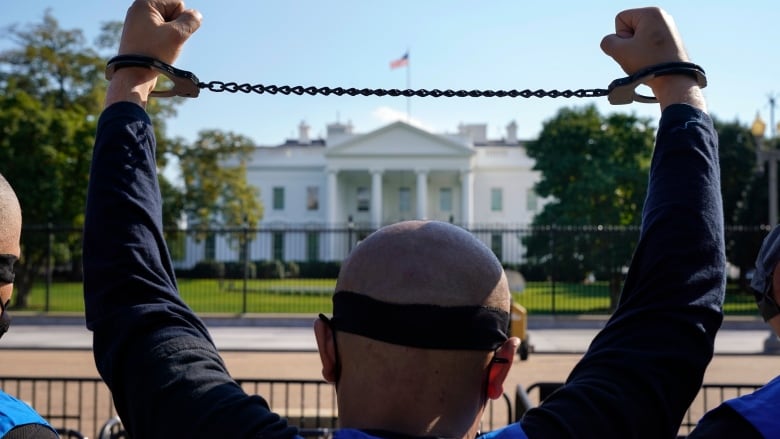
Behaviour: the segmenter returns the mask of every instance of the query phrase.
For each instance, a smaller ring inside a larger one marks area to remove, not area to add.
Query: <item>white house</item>
[[[280,145],[256,147],[248,168],[248,182],[259,189],[265,215],[259,228],[273,233],[259,233],[249,249],[251,260],[275,259],[292,260],[340,260],[361,236],[351,236],[351,229],[369,231],[383,225],[407,219],[427,219],[449,221],[467,228],[520,226],[530,224],[535,214],[540,211],[544,200],[538,199],[533,189],[541,174],[533,169],[534,161],[527,156],[523,141],[517,139],[517,124],[510,122],[502,139],[487,139],[487,124],[461,124],[456,134],[436,134],[400,121],[366,133],[354,133],[351,124],[335,123],[328,125],[326,138],[311,139],[308,126],[303,122],[299,126],[299,136]],[[350,226],[350,236],[322,232],[327,228],[343,230]],[[203,254],[204,248],[192,248],[187,251],[188,259]],[[226,243],[213,242],[210,246],[223,247],[219,254],[231,253]],[[505,255],[503,260],[520,260],[521,254]],[[486,244],[496,247],[495,237],[488,237]]]

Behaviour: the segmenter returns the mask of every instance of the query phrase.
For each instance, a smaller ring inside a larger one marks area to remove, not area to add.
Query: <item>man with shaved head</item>
[[[704,371],[712,357],[715,334],[722,320],[722,302],[725,289],[723,223],[716,135],[701,92],[704,76],[691,66],[672,18],[659,8],[625,10],[617,15],[614,33],[602,38],[601,47],[629,74],[654,70],[640,79],[651,88],[662,110],[643,214],[641,235],[618,307],[567,380],[566,385],[517,422],[487,435],[503,438],[674,438],[685,412],[700,388]],[[335,439],[474,438],[488,400],[500,397],[520,340],[508,336],[510,293],[502,266],[489,249],[464,229],[441,222],[409,221],[383,227],[360,243],[343,263],[333,298],[333,316],[321,316],[314,324],[324,378],[336,385],[339,425]],[[271,411],[263,398],[245,393],[230,376],[202,321],[180,299],[162,228],[162,204],[157,178],[154,131],[144,107],[158,75],[155,71],[121,57],[113,61],[105,108],[99,120],[90,177],[84,235],[84,288],[87,324],[94,333],[94,353],[98,370],[112,392],[115,406],[131,438],[297,438],[297,430]],[[201,15],[178,0],[136,0],[127,13],[118,54],[150,57],[169,64],[175,61],[185,41],[200,27]]]
[[[8,331],[11,321],[8,313],[8,309],[13,291],[14,273],[14,265],[21,255],[20,242],[22,222],[22,216],[19,202],[13,189],[7,180],[0,173],[0,338]],[[54,429],[36,412],[27,404],[0,390],[0,438],[8,439],[21,438],[50,438],[55,439],[59,438]],[[4,355],[3,360],[7,362],[11,359]]]
[[[18,260],[20,253],[20,241],[22,221],[21,210],[17,197],[13,189],[6,179],[0,173],[0,306],[2,310],[0,326],[0,337],[8,330],[9,320],[5,312],[5,308],[10,302],[13,290],[14,273],[13,269],[14,263]]]
[[[503,392],[502,385],[519,342],[518,338],[508,338],[510,291],[501,265],[490,249],[464,229],[444,222],[407,221],[382,228],[361,242],[343,263],[334,294],[334,318],[322,317],[314,326],[323,366],[323,377],[337,383],[340,423],[354,428],[396,431],[425,431],[434,436],[450,437],[456,432],[476,433],[487,398],[497,399]],[[392,403],[391,410],[385,405],[366,405],[364,401],[387,401]],[[418,415],[410,417],[410,409]]]

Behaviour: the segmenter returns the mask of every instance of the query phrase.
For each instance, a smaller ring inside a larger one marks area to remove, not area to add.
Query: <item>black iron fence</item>
[[[65,436],[102,438],[101,431],[118,430],[118,420],[109,389],[99,378],[53,378],[5,377],[0,380],[0,387],[7,393],[28,403]],[[337,427],[338,417],[335,389],[332,384],[316,380],[237,379],[238,384],[249,394],[260,394],[268,403],[272,410],[288,420],[288,424],[298,426],[305,437],[325,437]],[[509,395],[504,394],[502,398],[489,402],[484,414],[481,426],[481,431],[490,431],[504,426],[514,421],[514,409]]]
[[[109,390],[99,378],[0,377],[0,387],[7,393],[28,403],[66,437],[107,437],[100,432],[112,431],[116,432],[121,429]],[[249,394],[258,394],[264,397],[274,411],[287,419],[290,424],[298,426],[305,437],[328,437],[333,429],[337,428],[338,417],[335,390],[331,384],[318,380],[294,380],[238,379],[238,383]],[[562,384],[561,382],[539,382],[526,387],[518,385],[513,402],[510,395],[504,394],[502,398],[490,401],[484,413],[480,430],[485,432],[497,429],[519,420],[527,410],[538,405]],[[749,393],[760,387],[760,384],[733,383],[718,384],[705,383],[686,413],[680,431],[681,436],[687,435],[705,412],[716,407],[723,401]]]
[[[98,437],[97,433],[104,423],[116,415],[109,390],[99,378],[82,378],[2,377],[0,381],[0,387],[5,392],[29,404],[53,426],[62,432],[71,431],[75,433],[71,437],[77,437],[77,433],[89,437]]]
[[[278,225],[259,229],[166,230],[166,237],[172,256],[182,296],[197,312],[238,314],[255,313],[327,313],[341,259],[374,229],[359,226],[327,227]],[[506,268],[515,297],[532,314],[609,314],[616,303],[639,231],[637,227],[581,226],[509,227],[484,225],[468,229],[495,252]],[[50,226],[26,226],[23,232],[23,260],[17,266],[17,290],[31,288],[23,308],[39,311],[83,311],[81,275],[81,229]],[[755,256],[768,229],[760,226],[740,227],[727,227],[727,251],[729,280],[726,307],[727,314],[756,314],[755,305],[746,288]]]
[[[699,392],[685,414],[677,438],[684,438],[692,431],[701,417],[707,412],[717,407],[723,402],[752,392],[759,388],[762,384],[734,383],[704,383]],[[556,390],[564,384],[560,382],[538,382],[526,387],[519,385],[516,390],[515,401],[515,419],[520,419],[527,410],[537,406]]]

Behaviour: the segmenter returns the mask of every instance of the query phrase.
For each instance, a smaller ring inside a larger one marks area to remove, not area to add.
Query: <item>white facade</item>
[[[541,175],[532,169],[534,162],[526,154],[524,143],[517,139],[515,122],[508,125],[505,138],[492,140],[486,138],[487,125],[460,125],[457,134],[435,134],[403,122],[395,122],[368,133],[354,134],[350,125],[331,124],[326,139],[310,139],[306,123],[301,123],[298,138],[277,146],[256,148],[247,170],[249,183],[259,189],[265,215],[259,227],[264,230],[312,230],[327,228],[345,228],[349,224],[368,230],[402,220],[425,219],[448,221],[469,228],[484,226],[501,227],[528,225],[543,206],[543,200],[537,200],[533,188]],[[274,247],[282,246],[284,260],[306,260],[312,258],[312,250],[305,247],[303,238],[287,232],[275,238],[269,233],[259,234],[249,250],[250,260],[273,259]],[[341,260],[353,243],[344,243],[346,237],[323,233],[317,241],[316,260]],[[187,250],[188,260],[203,252],[203,243]],[[523,255],[506,255],[505,259],[516,260]],[[231,251],[231,257],[237,257],[237,251]],[[275,239],[283,242],[270,243]]]
[[[396,122],[368,133],[354,135],[349,128],[345,134],[332,134],[334,126],[329,127],[330,134],[326,139],[304,143],[296,139],[279,146],[257,148],[248,168],[249,183],[259,188],[265,211],[262,225],[319,225],[338,226],[346,224],[351,216],[353,222],[376,227],[406,219],[431,219],[454,222],[467,227],[480,224],[527,225],[542,206],[529,209],[528,195],[533,196],[533,186],[539,179],[539,173],[533,170],[533,162],[527,155],[522,142],[492,141],[468,138],[469,131],[476,131],[478,136],[484,136],[484,125],[461,127],[462,135],[437,135],[402,122]],[[491,193],[494,189],[502,192],[502,206],[491,206]],[[283,203],[274,207],[274,188],[285,197]]]

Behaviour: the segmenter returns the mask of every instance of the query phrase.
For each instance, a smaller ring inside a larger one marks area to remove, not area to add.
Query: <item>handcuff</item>
[[[646,67],[626,77],[617,79],[611,82],[607,89],[592,89],[590,96],[607,96],[610,103],[614,105],[629,104],[633,102],[648,103],[656,103],[657,99],[652,96],[641,95],[635,91],[638,86],[658,76],[681,74],[690,76],[696,80],[699,87],[704,88],[707,84],[705,72],[700,66],[689,62],[667,62]],[[108,61],[105,71],[106,80],[110,80],[117,70],[126,67],[142,67],[154,70],[170,79],[172,86],[166,90],[154,90],[149,94],[153,97],[170,97],[177,96],[194,98],[199,96],[200,88],[208,88],[208,84],[199,81],[196,75],[191,72],[177,68],[152,57],[128,54],[115,56]],[[540,98],[546,95],[544,91],[539,90],[532,94]]]
[[[608,99],[611,104],[616,105],[628,104],[632,102],[651,103],[658,103],[656,97],[643,95],[636,92],[636,88],[640,85],[656,77],[662,76],[679,74],[688,75],[694,78],[701,89],[707,87],[707,79],[704,70],[698,65],[688,62],[669,62],[655,65],[644,68],[626,77],[614,80],[608,87]]]
[[[165,76],[172,81],[172,87],[166,90],[155,90],[150,93],[150,96],[157,97],[172,97],[177,96],[194,98],[199,96],[201,82],[198,79],[193,73],[188,71],[179,69],[169,64],[163,62],[155,58],[141,55],[119,55],[110,59],[106,65],[105,74],[105,78],[110,81],[117,70],[127,67],[145,67],[156,71]]]

